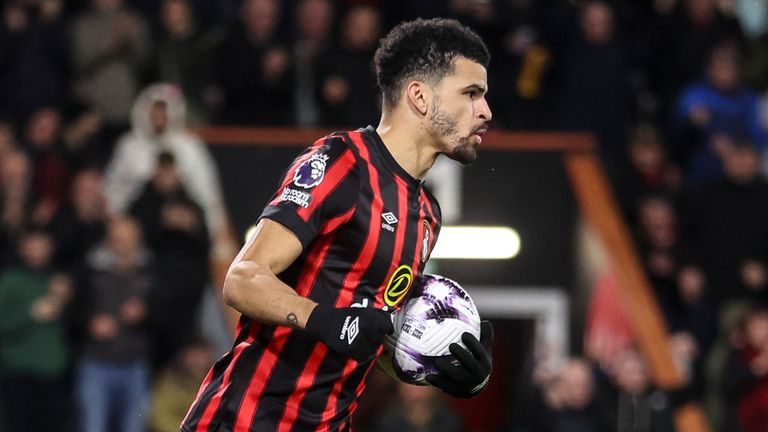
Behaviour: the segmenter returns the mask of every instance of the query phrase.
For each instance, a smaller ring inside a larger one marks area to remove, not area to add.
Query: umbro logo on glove
[[[386,334],[391,334],[394,330],[389,313],[378,309],[365,307],[355,307],[335,308],[318,304],[309,316],[305,328],[306,332],[316,339],[324,343],[333,350],[346,355],[360,362],[368,360],[374,357],[378,349],[383,344]]]
[[[359,332],[359,317],[357,317],[350,323],[352,316],[347,316],[344,321],[339,338],[344,341],[345,335],[348,340],[348,344],[351,345],[357,336]]]

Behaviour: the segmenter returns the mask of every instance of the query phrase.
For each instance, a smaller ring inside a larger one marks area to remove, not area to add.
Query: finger
[[[462,382],[471,379],[471,374],[466,368],[454,365],[453,363],[445,358],[440,358],[435,361],[435,366],[441,376],[446,379],[452,382]]]
[[[469,351],[458,344],[454,343],[449,346],[449,350],[460,363],[462,368],[466,369],[470,374],[480,374],[480,362],[482,357],[479,359]],[[480,344],[475,339],[475,343]]]
[[[462,340],[469,350],[474,357],[475,361],[480,361],[486,363],[490,362],[488,353],[485,347],[471,334],[465,332],[462,336]]]

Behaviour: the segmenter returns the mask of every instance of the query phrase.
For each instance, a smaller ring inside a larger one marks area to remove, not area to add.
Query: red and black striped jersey
[[[404,298],[416,276],[422,272],[439,233],[441,217],[437,202],[420,181],[410,176],[393,158],[372,127],[351,132],[335,133],[319,140],[296,159],[284,175],[280,186],[261,216],[279,222],[295,234],[303,246],[303,254],[279,278],[301,294],[319,303],[345,307],[353,305],[394,310]],[[311,338],[303,331],[282,326],[266,325],[242,315],[232,350],[220,359],[209,372],[181,428],[188,432],[238,431],[342,431],[350,429],[350,418],[365,387],[365,379],[376,361],[359,362],[330,350],[326,345]]]

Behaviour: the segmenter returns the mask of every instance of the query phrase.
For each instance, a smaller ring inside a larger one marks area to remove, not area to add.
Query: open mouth
[[[482,142],[482,138],[485,133],[487,132],[487,128],[482,128],[475,130],[471,135],[471,136],[476,138],[478,142]]]

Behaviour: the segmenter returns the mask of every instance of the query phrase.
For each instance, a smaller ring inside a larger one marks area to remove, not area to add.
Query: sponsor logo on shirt
[[[413,273],[411,267],[407,265],[401,265],[393,273],[388,283],[384,293],[384,300],[385,304],[391,307],[397,306],[404,298],[412,284],[413,280]]]
[[[304,208],[308,207],[313,197],[308,193],[298,190],[287,187],[283,189],[278,201],[286,201],[294,203]]]

